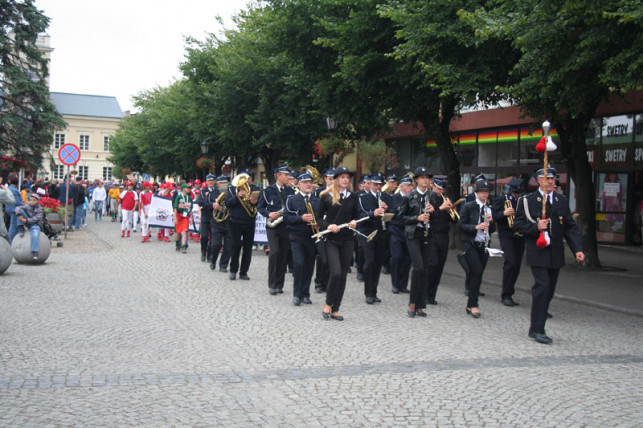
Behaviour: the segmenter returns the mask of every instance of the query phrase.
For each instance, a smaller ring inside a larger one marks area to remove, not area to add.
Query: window
[[[88,166],[82,166],[78,167],[78,175],[76,176],[80,177],[85,180],[88,180]]]
[[[102,175],[103,181],[111,181],[112,179],[112,167],[103,167],[103,173]]]
[[[498,131],[498,143],[497,166],[514,166],[518,165],[518,129],[505,129]]]
[[[57,149],[58,149],[64,145],[65,143],[65,134],[55,134],[54,148]]]
[[[89,150],[89,135],[80,135],[79,138],[79,149],[82,150]]]
[[[53,179],[61,180],[64,179],[64,166],[62,165],[56,165],[54,170],[53,171]]]
[[[111,137],[109,136],[104,136],[103,147],[103,151],[108,152],[109,152],[110,148],[110,145],[109,147]]]
[[[479,132],[478,137],[478,167],[496,167],[496,155],[497,131],[491,131]]]

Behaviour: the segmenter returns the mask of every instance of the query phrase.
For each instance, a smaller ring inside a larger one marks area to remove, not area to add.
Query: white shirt
[[[481,230],[477,230],[477,231],[475,239],[476,242],[486,242],[486,240],[485,231]],[[479,214],[483,206],[485,206],[485,203],[480,202],[480,200],[476,198],[476,201],[478,205],[478,212]],[[487,205],[487,209],[486,214],[492,215],[491,214],[491,209]],[[479,220],[478,224],[482,222],[479,216]]]
[[[93,192],[92,197],[93,201],[105,201],[107,195],[106,191],[104,187],[96,187]]]

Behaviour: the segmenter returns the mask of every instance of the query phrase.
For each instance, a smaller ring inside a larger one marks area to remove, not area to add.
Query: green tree
[[[613,95],[625,94],[629,90],[643,88],[643,71],[641,53],[643,49],[643,7],[640,2],[622,0],[618,1],[569,0],[557,2],[542,0],[503,0],[492,3],[486,8],[470,8],[462,14],[483,40],[499,39],[509,41],[521,53],[509,79],[499,90],[507,93],[520,103],[532,117],[538,120],[549,119],[559,133],[565,164],[576,185],[576,195],[582,244],[587,256],[586,266],[600,267],[597,246],[595,212],[595,192],[592,169],[587,158],[586,138],[589,125],[599,104]]]
[[[28,162],[31,167],[37,169],[42,165],[43,153],[50,147],[55,129],[63,129],[66,124],[51,102],[46,81],[48,74],[48,65],[37,45],[38,34],[45,32],[48,26],[49,19],[37,10],[32,0],[19,1],[7,0],[0,0],[0,152],[8,153]]]

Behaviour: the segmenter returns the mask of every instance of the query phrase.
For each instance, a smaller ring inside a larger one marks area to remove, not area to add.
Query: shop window
[[[600,241],[625,243],[626,219],[627,195],[627,174],[609,173],[599,173],[597,178],[597,212],[596,216],[597,224],[597,239]]]
[[[506,129],[504,130],[499,130],[497,138],[498,143],[497,166],[518,166],[518,129]]]
[[[487,131],[485,132],[479,132],[478,137],[478,167],[496,167],[496,155],[497,131]]]
[[[629,115],[616,116],[603,118],[601,156],[601,163],[603,167],[626,167],[631,166],[633,158],[632,142],[634,131],[634,125],[633,116]]]
[[[533,165],[534,170],[542,168],[543,160],[543,153],[536,151],[536,146],[540,140],[543,134],[542,129],[538,129],[531,131],[527,128],[522,128],[520,132],[520,162],[521,166],[526,166]],[[548,153],[549,164],[554,165],[562,163],[562,155],[560,149]],[[555,144],[560,146],[560,141],[557,133],[555,129],[550,130],[550,135]]]
[[[459,162],[461,167],[473,167],[477,166],[476,155],[476,145],[477,135],[474,133],[469,133],[467,134],[461,134],[456,137],[457,143],[457,154]]]
[[[637,169],[643,168],[643,114],[638,114],[640,115],[636,115],[634,127],[634,164]]]

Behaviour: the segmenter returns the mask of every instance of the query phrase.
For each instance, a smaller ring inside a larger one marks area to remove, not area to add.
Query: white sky
[[[142,91],[151,89],[157,86],[166,86],[181,76],[178,66],[184,60],[185,50],[184,36],[191,36],[203,41],[208,33],[220,34],[222,28],[216,20],[217,15],[222,17],[227,28],[232,27],[231,17],[246,7],[248,0],[35,0],[35,6],[51,19],[47,33],[51,36],[52,51],[50,66],[50,91],[55,92],[115,96],[123,111],[133,109],[131,97]]]

